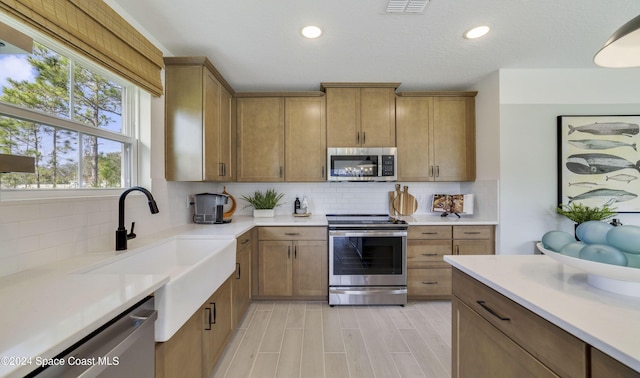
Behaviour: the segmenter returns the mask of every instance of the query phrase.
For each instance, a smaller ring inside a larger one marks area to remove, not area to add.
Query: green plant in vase
[[[284,193],[279,193],[274,189],[267,189],[264,193],[260,191],[255,191],[253,195],[245,196],[244,194],[241,198],[249,203],[245,208],[250,206],[254,208],[254,217],[274,217],[274,208],[281,205],[280,201],[284,197]]]

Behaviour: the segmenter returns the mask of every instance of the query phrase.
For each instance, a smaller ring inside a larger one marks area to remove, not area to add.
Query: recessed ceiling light
[[[301,32],[304,37],[311,39],[317,38],[321,36],[322,32],[322,30],[317,26],[316,26],[310,25],[312,26],[307,26],[303,28]]]
[[[490,30],[489,26],[484,25],[482,26],[475,27],[469,30],[464,33],[464,37],[468,39],[474,39],[479,38],[487,34]]]

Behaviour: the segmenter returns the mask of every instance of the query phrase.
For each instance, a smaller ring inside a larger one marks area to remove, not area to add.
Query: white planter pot
[[[253,217],[273,217],[275,216],[275,212],[274,209],[254,209],[253,212]]]

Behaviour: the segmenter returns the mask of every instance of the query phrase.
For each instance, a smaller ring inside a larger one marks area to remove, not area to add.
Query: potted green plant
[[[281,205],[280,201],[284,197],[284,193],[279,193],[274,189],[267,189],[264,193],[260,191],[255,191],[253,195],[245,196],[244,194],[241,198],[249,204],[244,208],[251,206],[254,208],[253,215],[255,217],[272,217],[275,215],[274,208]]]
[[[606,204],[600,207],[596,206],[592,207],[582,205],[575,202],[573,202],[567,205],[561,203],[556,210],[558,214],[565,216],[576,223],[574,226],[574,230],[582,223],[589,221],[602,221],[617,215],[614,208],[611,208]]]

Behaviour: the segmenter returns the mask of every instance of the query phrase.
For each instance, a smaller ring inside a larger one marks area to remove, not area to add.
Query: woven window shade
[[[162,53],[141,34],[101,0],[0,0],[0,8],[24,23],[61,42],[85,56],[95,61],[153,94],[159,97],[163,92],[161,74],[163,63]]]

